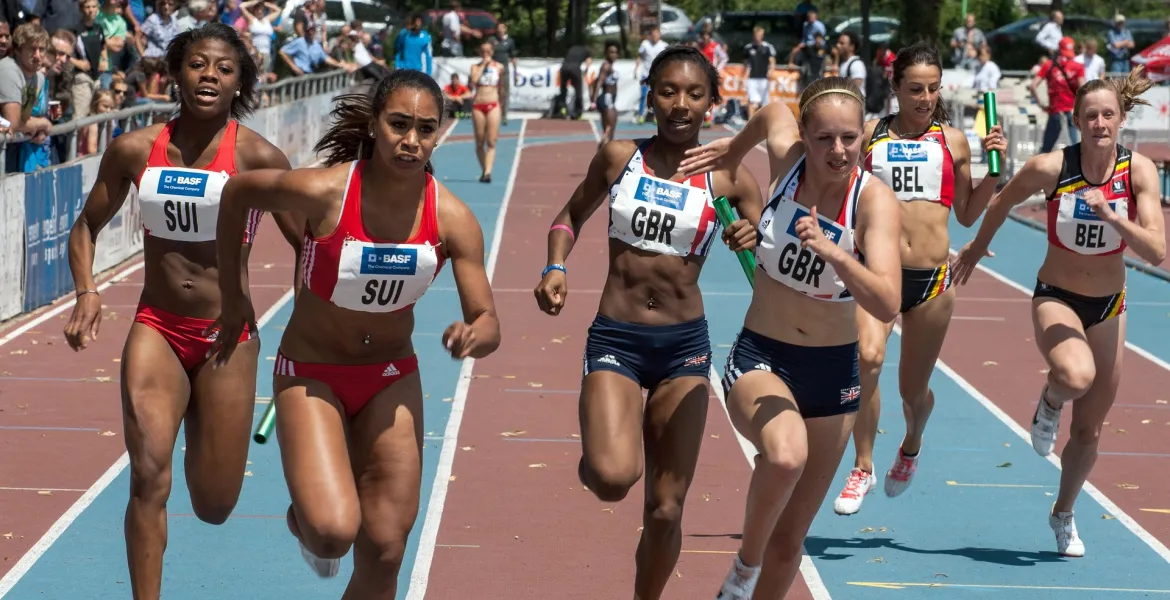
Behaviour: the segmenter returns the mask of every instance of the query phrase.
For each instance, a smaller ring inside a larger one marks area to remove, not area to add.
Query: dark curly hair
[[[235,29],[224,24],[215,22],[178,34],[166,48],[165,63],[169,74],[175,82],[183,81],[180,76],[191,48],[200,42],[208,40],[220,41],[228,45],[236,52],[239,69],[238,75],[240,82],[239,96],[232,99],[231,114],[233,118],[239,120],[251,114],[255,109],[257,104],[255,95],[258,76],[258,67]]]
[[[712,104],[720,104],[722,100],[720,89],[721,81],[717,70],[711,63],[697,48],[685,45],[673,45],[660,52],[651,65],[648,73],[643,83],[648,84],[652,90],[655,86],[662,71],[667,65],[677,62],[689,62],[700,68],[707,76]]]
[[[430,94],[438,108],[441,126],[444,105],[442,91],[437,82],[425,73],[408,69],[398,69],[380,81],[371,93],[357,93],[338,96],[336,106],[331,112],[333,123],[314,147],[316,153],[325,155],[325,164],[329,166],[373,157],[374,145],[370,135],[371,128],[379,113],[393,93],[403,89],[421,90]],[[429,160],[425,166],[427,173],[435,173]]]

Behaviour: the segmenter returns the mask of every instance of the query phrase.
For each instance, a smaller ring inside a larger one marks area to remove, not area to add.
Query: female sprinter
[[[613,139],[617,122],[616,99],[618,88],[618,74],[616,70],[615,62],[619,57],[619,46],[617,42],[610,40],[605,43],[605,59],[600,66],[597,78],[593,81],[592,92],[593,102],[601,118],[602,135],[598,148],[602,148]]]
[[[917,467],[923,434],[935,400],[928,384],[953,314],[954,292],[950,290],[948,221],[952,208],[959,223],[969,228],[982,213],[995,190],[999,177],[987,175],[977,188],[972,188],[969,145],[963,132],[949,126],[949,117],[940,98],[942,65],[936,49],[931,45],[919,43],[900,50],[892,65],[894,94],[901,112],[867,123],[864,139],[869,140],[864,167],[890,187],[901,202],[902,243],[901,248],[902,280],[901,296],[902,336],[899,381],[907,430],[893,464],[885,475],[884,490],[887,496],[896,497],[908,487]],[[879,379],[893,322],[883,322],[864,310],[858,310],[861,403],[853,432],[856,454],[855,465],[833,507],[838,514],[847,515],[858,512],[866,494],[875,486],[873,451],[880,413]],[[999,126],[994,127],[983,140],[984,151],[1007,151],[1007,143]]]
[[[493,60],[493,46],[485,41],[480,47],[482,62],[471,66],[469,80],[474,88],[472,119],[476,144],[476,154],[481,166],[482,174],[479,181],[483,183],[491,183],[491,171],[494,163],[501,116],[500,100],[501,78],[505,72],[503,65]]]
[[[140,600],[159,598],[167,528],[166,508],[172,481],[172,457],[180,425],[185,422],[185,470],[194,514],[207,523],[223,524],[234,508],[242,486],[253,415],[259,342],[253,327],[231,333],[243,342],[239,354],[216,370],[204,361],[216,334],[207,330],[220,310],[215,243],[222,188],[231,177],[258,169],[289,169],[288,159],[260,135],[237,123],[255,107],[256,66],[233,28],[215,23],[178,35],[168,47],[165,61],[180,94],[179,115],[168,123],[130,132],[115,139],[102,157],[97,180],[69,237],[69,259],[78,297],[64,335],[73,350],[83,349],[97,338],[102,303],[92,275],[95,246],[99,232],[120,209],[132,184],[137,188],[145,234],[144,248],[145,280],[138,308],[126,342],[121,364],[124,425],[131,475],[125,530],[133,598]],[[227,268],[247,290],[246,264],[261,212],[248,213],[244,227],[217,235],[236,249],[234,263]],[[270,210],[283,210],[278,202]]]
[[[716,598],[723,600],[784,597],[794,580],[801,559],[803,542],[816,512],[824,500],[847,443],[859,403],[857,310],[865,310],[887,323],[896,317],[900,299],[900,217],[896,198],[889,188],[859,166],[864,126],[864,101],[855,83],[839,76],[815,80],[801,95],[799,126],[785,103],[770,104],[761,109],[733,139],[716,141],[695,152],[687,172],[718,163],[736,164],[760,142],[767,142],[775,191],[761,216],[756,251],[757,263],[766,277],[757,277],[745,323],[730,352],[723,383],[732,424],[757,448],[756,466],[750,483],[740,550]]]
[[[1128,247],[1149,263],[1159,265],[1165,258],[1164,218],[1159,205],[1159,184],[1152,160],[1119,145],[1116,140],[1127,113],[1136,105],[1146,103],[1138,97],[1153,85],[1138,67],[1126,78],[1088,81],[1076,92],[1073,122],[1083,134],[1081,143],[1031,158],[992,201],[976,237],[960,251],[953,270],[956,283],[964,285],[981,257],[992,255],[987,248],[1012,208],[1038,192],[1047,191],[1048,252],[1039,272],[1032,305],[1036,344],[1050,367],[1031,426],[1032,447],[1043,457],[1052,453],[1064,403],[1074,401],[1070,436],[1061,455],[1062,472],[1059,493],[1048,517],[1060,555],[1082,557],[1086,551],[1074,523],[1074,503],[1096,460],[1101,427],[1114,401],[1121,374],[1126,322],[1124,250]]]
[[[307,218],[303,256],[304,288],[298,295],[275,362],[274,389],[282,462],[291,497],[288,524],[310,566],[323,578],[337,575],[341,558],[354,545],[354,572],[343,597],[347,600],[393,599],[407,538],[418,512],[421,469],[423,399],[418,363],[411,340],[414,324],[413,305],[422,298],[446,260],[451,264],[465,314],[445,330],[441,341],[454,359],[487,357],[499,345],[499,324],[485,271],[482,231],[471,210],[434,179],[429,161],[439,135],[444,97],[437,83],[419,70],[397,70],[377,84],[371,95],[343,95],[333,112],[336,121],[315,147],[326,156],[326,168],[257,172],[232,181],[225,190],[219,226],[227,233],[244,229],[248,210],[287,205]],[[224,271],[219,276],[223,302],[220,360],[231,360],[234,335],[254,319],[236,273]],[[221,262],[236,260],[239,252],[233,244],[219,243]]]
[[[720,101],[718,74],[695,48],[678,46],[666,49],[654,59],[647,76],[658,135],[646,140],[616,140],[605,145],[593,159],[587,175],[553,223],[548,236],[548,264],[534,293],[540,309],[554,317],[562,309],[568,289],[564,264],[584,224],[607,198],[609,207],[609,275],[585,347],[583,385],[579,403],[583,448],[578,477],[601,501],[620,502],[643,473],[642,456],[645,451],[647,480],[642,534],[636,556],[635,599],[659,599],[680,554],[682,508],[697,463],[708,406],[711,347],[697,278],[719,229],[711,198],[725,194],[744,217],[728,226],[722,237],[732,250],[754,248],[754,226],[763,207],[757,183],[746,168],[687,178],[677,176],[677,167],[686,150],[695,147],[706,110]],[[642,389],[650,390],[643,408]]]

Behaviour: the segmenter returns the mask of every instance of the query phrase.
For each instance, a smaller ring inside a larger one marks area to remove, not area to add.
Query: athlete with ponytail
[[[1059,150],[1032,157],[991,202],[976,237],[960,251],[953,270],[956,283],[964,285],[981,258],[990,255],[990,242],[1013,208],[1038,192],[1046,193],[1048,245],[1031,304],[1036,343],[1049,368],[1031,425],[1031,445],[1043,457],[1053,451],[1064,404],[1073,402],[1070,436],[1061,454],[1061,482],[1048,518],[1060,555],[1082,557],[1086,550],[1074,523],[1074,504],[1096,461],[1101,429],[1115,398],[1122,372],[1126,321],[1126,269],[1122,254],[1127,247],[1154,266],[1164,262],[1166,251],[1164,220],[1159,201],[1160,185],[1153,161],[1116,143],[1126,116],[1135,105],[1148,103],[1138,97],[1153,85],[1139,66],[1125,78],[1092,80],[1077,90],[1072,120],[1082,135],[1082,141]]]
[[[340,559],[354,545],[354,571],[344,598],[358,600],[394,597],[402,558],[420,503],[423,397],[417,359],[411,338],[414,327],[413,308],[449,260],[464,314],[444,331],[441,342],[454,359],[486,357],[498,347],[501,332],[484,266],[484,245],[481,227],[468,207],[434,179],[429,161],[439,136],[444,97],[435,81],[419,71],[398,70],[379,82],[372,93],[339,96],[332,125],[315,148],[325,155],[325,168],[255,172],[231,181],[224,191],[219,223],[221,264],[239,264],[239,246],[224,241],[243,232],[249,209],[291,208],[307,218],[302,262],[303,284],[278,350],[274,378],[277,433],[292,503],[286,520],[307,561],[322,578],[337,575]],[[238,333],[255,319],[236,269],[222,269],[219,281],[223,299],[217,360],[231,360]]]
[[[720,231],[712,199],[726,195],[742,218],[728,226],[721,237],[733,251],[754,248],[755,229],[762,207],[759,187],[745,166],[692,177],[681,177],[678,166],[688,150],[699,146],[698,136],[708,109],[720,102],[718,73],[697,49],[677,45],[661,52],[652,63],[647,78],[658,134],[645,140],[616,140],[606,143],[595,156],[584,179],[554,221],[548,235],[548,261],[534,294],[541,311],[558,316],[565,303],[568,290],[565,263],[586,221],[608,200],[609,272],[598,311],[585,343],[584,372],[579,405],[583,453],[579,466],[579,478],[601,501],[620,502],[646,472],[643,527],[636,554],[635,599],[660,599],[681,551],[683,506],[698,460],[710,397],[711,350],[703,300],[698,284],[701,269]],[[650,391],[644,404],[641,390]]]
[[[918,464],[926,424],[935,403],[929,382],[944,341],[954,308],[954,292],[950,288],[948,224],[952,210],[958,222],[968,228],[978,220],[995,190],[999,177],[987,175],[978,186],[973,186],[970,162],[971,152],[965,133],[951,126],[941,97],[942,69],[940,57],[933,45],[920,43],[901,49],[893,63],[893,89],[900,112],[867,123],[865,137],[868,142],[864,167],[891,188],[900,202],[902,235],[901,254],[902,269],[901,306],[902,323],[899,387],[907,429],[892,466],[885,474],[884,491],[889,498],[899,496],[911,483]],[[833,505],[837,514],[856,514],[867,494],[875,487],[873,451],[880,413],[879,381],[892,324],[858,309],[861,404],[853,431],[856,459],[845,486]],[[998,124],[983,138],[983,151],[1006,152],[1007,142]]]

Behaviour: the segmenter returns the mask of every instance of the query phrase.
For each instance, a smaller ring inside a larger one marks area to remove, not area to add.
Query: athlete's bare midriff
[[[794,345],[813,347],[838,346],[858,341],[858,334],[856,316],[857,306],[855,301],[831,302],[808,297],[774,280],[762,270],[757,269],[753,297],[745,318],[744,327],[769,338]]]
[[[949,259],[949,240],[948,223],[951,210],[939,203],[924,201],[901,202],[902,233],[901,254],[902,266],[907,268],[932,269],[946,263]]]
[[[1095,297],[1105,297],[1121,292],[1125,285],[1126,276],[1123,253],[1099,256],[1091,256],[1083,255],[1049,244],[1047,254],[1037,276],[1039,280],[1047,284],[1078,294]]]
[[[322,299],[308,289],[302,289],[297,295],[293,312],[280,343],[280,351],[290,359],[297,362],[348,365],[362,365],[397,360],[414,354],[412,339],[415,323],[412,307],[389,313],[362,313],[338,307]]]
[[[602,315],[619,321],[648,325],[667,325],[695,320],[704,316],[704,306],[698,280],[705,258],[698,256],[671,256],[636,250],[617,240],[609,239],[610,263],[609,272],[600,302],[599,311]]]

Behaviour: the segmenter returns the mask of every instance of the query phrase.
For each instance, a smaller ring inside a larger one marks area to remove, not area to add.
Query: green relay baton
[[[998,124],[997,106],[996,93],[988,91],[984,93],[983,98],[985,117],[985,129],[989,131]],[[987,160],[989,168],[989,175],[997,178],[1000,174],[1000,170],[1001,152],[996,149],[988,153]]]
[[[736,220],[732,208],[730,207],[728,199],[724,196],[720,196],[714,200],[714,207],[718,218],[724,228]],[[746,250],[740,250],[736,254],[750,285],[754,286],[754,273],[756,269],[756,265],[754,255],[750,252]]]
[[[254,434],[253,439],[257,444],[265,444],[272,433],[275,422],[275,402],[274,398],[269,404]]]

